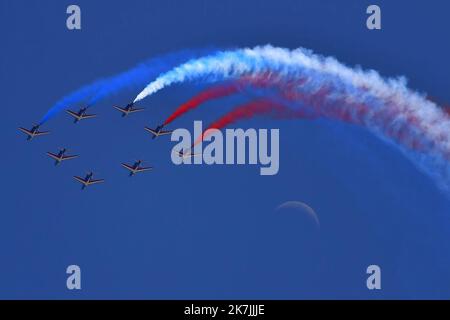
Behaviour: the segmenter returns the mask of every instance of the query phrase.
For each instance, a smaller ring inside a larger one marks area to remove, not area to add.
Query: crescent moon
[[[289,208],[293,209],[297,209],[307,214],[315,223],[318,228],[320,228],[320,222],[317,214],[316,213],[311,207],[304,203],[300,201],[287,201],[279,205],[275,210],[277,211],[281,209],[285,209]]]

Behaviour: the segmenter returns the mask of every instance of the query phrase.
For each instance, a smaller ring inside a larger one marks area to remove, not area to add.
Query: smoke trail
[[[333,100],[329,95],[334,91],[329,88],[324,88],[310,95],[303,95],[296,92],[285,92],[282,98],[272,101],[254,101],[236,108],[210,125],[194,143],[193,147],[205,138],[208,134],[208,129],[219,129],[243,119],[248,119],[260,114],[264,114],[277,119],[310,119],[325,118],[362,126],[379,136],[388,142],[395,142],[397,147],[409,158],[416,163],[418,159],[422,162],[431,161],[422,156],[434,147],[435,142],[427,140],[421,133],[427,128],[421,128],[421,123],[413,117],[407,117],[399,118],[399,110],[393,109],[388,112],[382,110],[374,113],[368,105],[340,100]],[[442,174],[437,176],[438,171],[431,171],[430,175],[438,179],[438,183],[444,190],[448,189],[448,181],[441,179],[446,177],[448,167],[444,166]],[[442,161],[450,161],[450,154],[443,154]],[[388,127],[387,124],[395,124]]]
[[[296,103],[300,103],[302,107],[307,108],[317,117],[336,120],[362,126],[379,136],[384,136],[395,142],[400,144],[411,150],[425,152],[433,145],[433,141],[430,141],[425,137],[420,134],[425,130],[427,130],[417,118],[412,115],[407,114],[403,114],[401,109],[395,107],[395,105],[388,109],[381,109],[375,110],[365,103],[332,97],[333,88],[323,88],[315,93],[310,95],[306,95],[298,92],[286,92],[283,97]]]
[[[209,82],[216,82],[240,77],[244,75],[249,77],[261,74],[268,74],[274,77],[274,81],[287,78],[297,78],[316,74],[316,78],[327,76],[327,80],[336,82],[344,80],[353,85],[369,87],[373,84],[383,84],[384,80],[374,71],[364,72],[358,69],[354,70],[344,66],[334,59],[312,54],[311,51],[301,48],[292,51],[285,49],[273,47],[269,45],[252,49],[240,49],[232,51],[219,51],[214,54],[191,60],[174,68],[166,73],[162,74],[137,95],[134,101],[139,101],[152,94],[172,84],[198,80]],[[403,84],[403,79],[389,81]],[[317,80],[315,85],[321,85]]]
[[[233,84],[229,84],[227,85],[219,86],[208,89],[200,93],[181,105],[165,120],[164,125],[166,125],[170,123],[187,112],[192,110],[196,108],[203,103],[209,100],[223,97],[237,93],[240,89],[239,85]]]
[[[387,111],[383,109],[373,112],[367,104],[334,98],[330,95],[336,90],[330,87],[324,87],[313,93],[303,93],[298,89],[307,79],[302,79],[294,83],[285,83],[279,97],[273,95],[269,105],[269,99],[254,102],[240,107],[223,117],[215,126],[222,122],[226,123],[216,128],[221,128],[229,124],[228,120],[233,119],[232,123],[246,117],[250,118],[259,113],[271,112],[276,111],[277,118],[316,117],[327,118],[364,126],[375,133],[383,131],[384,135],[394,141],[412,150],[425,152],[427,147],[433,143],[420,135],[421,130],[425,130],[413,115],[401,115],[401,111],[394,106]],[[240,90],[227,90],[234,86],[243,88],[247,81],[247,87],[255,85],[255,82],[242,77],[237,84],[213,87],[203,92],[181,106],[190,106],[192,100],[197,108],[205,100],[199,97],[206,97],[212,99],[220,97],[222,93],[228,95]],[[403,117],[403,123],[397,123],[396,127],[387,127],[386,124],[397,122],[399,117]],[[281,108],[281,104],[295,106],[297,110]],[[261,78],[258,83],[268,84]],[[299,105],[303,109],[298,109]]]
[[[351,68],[339,63],[336,59],[317,55],[306,49],[289,50],[270,46],[265,46],[252,49],[241,49],[230,51],[223,51],[186,62],[161,75],[152,82],[135,98],[136,102],[172,84],[193,81],[210,83],[244,77],[254,77],[263,73],[273,75],[271,81],[275,84],[280,80],[287,81],[303,78],[307,79],[298,92],[306,96],[328,89],[321,102],[328,102],[329,109],[321,112],[339,112],[350,119],[356,119],[362,123],[380,138],[392,144],[392,137],[400,136],[405,146],[397,146],[406,155],[424,172],[435,179],[438,184],[446,190],[450,190],[450,119],[445,111],[432,102],[427,100],[423,95],[408,89],[404,78],[384,79],[375,70],[364,71],[359,68]],[[410,153],[407,147],[411,148],[419,143],[421,152]],[[349,107],[338,108],[340,103]],[[362,105],[368,111],[362,112]],[[349,106],[359,106],[354,110]]]
[[[104,99],[123,90],[129,90],[141,88],[147,83],[149,79],[154,78],[163,72],[169,70],[175,66],[185,62],[194,57],[203,55],[212,51],[212,49],[202,49],[200,50],[184,50],[179,52],[173,53],[150,59],[127,71],[112,77],[98,80],[62,98],[51,108],[46,112],[40,122],[41,125],[60,112],[74,106],[76,104],[87,100],[87,107],[90,107]]]
[[[301,118],[327,118],[364,126],[370,129],[372,128],[365,123],[369,115],[370,109],[367,105],[339,99],[334,100],[329,96],[334,90],[329,87],[325,87],[313,93],[303,93],[298,90],[305,79],[292,83],[286,83],[278,96],[274,95],[269,99],[260,99],[237,108],[213,124],[213,128],[218,129],[243,118],[250,118],[257,114],[270,112],[273,117],[289,119],[300,117]],[[385,135],[394,141],[403,144],[407,147],[416,151],[425,151],[425,145],[417,136],[419,123],[414,117],[406,116],[404,126],[394,131],[384,127]],[[180,116],[192,108],[197,107],[207,100],[218,98],[238,92],[237,88],[243,88],[248,79],[242,78],[236,84],[221,85],[207,89],[182,105],[169,119],[175,115]],[[372,116],[372,123],[379,122],[381,126],[394,120],[398,115],[398,110],[392,108],[389,113],[385,114],[380,110]],[[247,87],[255,85],[254,81],[247,82]],[[286,109],[287,104],[296,109]],[[261,79],[258,84],[264,83]]]
[[[61,111],[67,109],[72,105],[81,101],[87,97],[94,95],[97,90],[102,86],[102,79],[89,85],[83,87],[59,100],[53,107],[49,109],[46,113],[41,119],[39,124],[41,125],[48,121],[51,118]]]
[[[246,103],[235,108],[211,124],[194,143],[193,147],[207,137],[210,129],[221,129],[242,120],[249,119],[259,115],[266,115],[275,119],[305,119],[312,120],[322,118],[335,120],[357,125],[364,125],[364,119],[371,110],[363,105],[345,106],[354,110],[350,111],[344,110],[342,108],[334,109],[338,104],[331,105],[327,103],[323,103],[326,96],[323,92],[318,92],[312,97],[308,97],[307,102],[311,103],[308,108],[301,108],[293,109],[287,106],[290,103],[287,101],[283,102],[279,99],[275,100],[263,99],[256,100]],[[424,147],[419,136],[412,138],[412,133],[406,134],[405,130],[389,131],[389,136],[392,140],[405,145],[409,148],[415,151],[422,151]]]
[[[219,130],[229,125],[241,120],[253,118],[255,116],[264,114],[274,118],[284,119],[291,118],[314,118],[314,115],[309,113],[304,110],[292,110],[278,101],[266,99],[259,99],[248,102],[235,108],[208,126],[198,138],[197,138],[192,147],[193,147],[205,139],[211,131],[211,129],[217,129]]]
[[[209,88],[196,95],[186,102],[181,105],[165,120],[164,125],[166,125],[188,112],[211,100],[217,99],[232,95],[241,92],[250,87],[261,89],[268,88],[271,84],[269,75],[259,75],[261,76],[251,78],[243,77],[239,80]],[[300,85],[300,82],[296,83]]]

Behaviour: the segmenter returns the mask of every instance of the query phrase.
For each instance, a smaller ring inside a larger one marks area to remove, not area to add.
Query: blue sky
[[[269,43],[287,48],[305,47],[350,65],[372,68],[387,76],[406,75],[410,88],[427,93],[439,101],[450,102],[448,66],[449,49],[446,20],[450,6],[444,1],[435,1],[433,5],[403,1],[376,1],[382,9],[382,31],[368,31],[365,26],[367,1],[126,1],[76,1],[82,11],[82,31],[68,31],[65,26],[67,1],[1,1],[0,5],[0,77],[3,110],[1,126],[3,180],[0,222],[0,298],[146,298],[258,298],[289,299],[316,298],[450,298],[449,200],[397,150],[358,127],[326,121],[277,121],[259,119],[238,123],[238,127],[280,128],[280,172],[274,176],[260,176],[257,166],[174,166],[170,160],[171,143],[166,139],[151,140],[142,127],[162,122],[177,106],[202,89],[196,85],[174,86],[143,101],[146,111],[123,120],[111,105],[128,103],[138,91],[124,92],[93,107],[100,117],[75,126],[65,113],[57,116],[45,125],[53,135],[28,143],[16,128],[37,122],[59,98],[99,78],[117,74],[149,58],[183,49],[251,46]],[[209,103],[173,124],[191,129],[193,120],[213,121],[237,102],[235,97]],[[273,210],[287,200],[304,201],[320,216],[321,228],[318,232],[302,214]],[[119,163],[141,158],[156,169],[152,172],[130,178]],[[83,174],[92,169],[107,182],[82,192],[71,176]],[[372,263],[382,266],[382,291],[369,291],[366,287],[366,267]],[[72,263],[82,267],[82,291],[67,291],[65,269]],[[56,150],[64,146],[81,157],[56,168],[44,152]]]

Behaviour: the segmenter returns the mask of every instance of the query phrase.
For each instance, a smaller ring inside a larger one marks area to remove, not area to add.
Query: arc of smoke
[[[252,49],[240,49],[232,51],[222,51],[186,62],[161,75],[149,84],[136,96],[135,101],[139,101],[172,84],[200,80],[208,82],[222,81],[228,79],[238,78],[244,75],[249,77],[260,74],[276,74],[275,80],[288,77],[293,78],[310,75],[326,76],[328,81],[339,82],[344,81],[355,87],[376,88],[379,94],[390,96],[389,85],[400,88],[405,86],[405,78],[383,80],[374,70],[365,72],[358,68],[354,70],[343,65],[333,58],[316,55],[309,50],[302,48],[291,50],[273,47],[268,45],[256,47]]]
[[[349,112],[340,110],[330,110],[328,105],[312,105],[312,108],[293,109],[280,101],[265,99],[258,99],[236,107],[224,115],[208,126],[199,138],[195,141],[194,146],[203,140],[211,132],[211,129],[221,129],[242,120],[250,119],[256,116],[265,115],[275,119],[303,119],[312,120],[322,118],[330,119],[357,125],[364,125],[364,117],[371,111],[365,106],[359,106],[356,110],[356,117]],[[416,151],[421,151],[423,148],[419,136],[411,140],[406,140],[407,136],[404,131],[398,131],[396,132],[391,132],[390,138]],[[318,93],[318,101],[324,93]]]
[[[202,104],[210,100],[220,98],[234,94],[240,91],[240,87],[234,83],[233,84],[221,85],[222,86],[213,87],[201,92],[186,102],[181,105],[164,121],[164,125],[167,125],[176,119],[188,112],[196,108]]]
[[[295,86],[287,84],[281,94],[280,100],[275,96],[270,99],[262,99],[250,102],[248,105],[243,105],[237,108],[213,124],[212,128],[221,128],[240,119],[242,117],[252,117],[257,114],[261,113],[270,112],[274,115],[275,110],[279,118],[290,118],[303,117],[315,118],[319,117],[333,119],[341,121],[364,126],[369,130],[374,129],[366,123],[371,110],[366,104],[346,101],[340,99],[336,100],[330,99],[329,95],[334,91],[330,88],[322,88],[316,92],[312,93],[302,93],[295,89],[306,80],[298,81]],[[419,125],[416,118],[406,116],[403,127],[391,131],[386,125],[394,121],[398,114],[394,108],[390,113],[386,114],[379,112],[374,114],[369,122],[378,123],[385,135],[396,142],[404,144],[407,147],[416,151],[425,151],[425,144],[414,133]],[[210,88],[193,97],[185,103],[170,116],[169,119],[180,116],[193,108],[199,107],[201,103],[238,92],[237,88],[242,88],[247,79],[240,79],[238,83],[234,84],[222,85]],[[281,108],[283,104],[296,105],[296,110],[291,109]],[[255,83],[251,80],[246,86],[253,86]],[[298,103],[302,104],[301,109],[299,109]],[[227,120],[235,119],[228,123]]]
[[[416,118],[425,123],[423,127],[430,127],[431,122],[436,125],[426,133],[431,136],[431,140],[446,134],[450,141],[450,121],[437,106],[420,95],[408,89],[404,78],[394,79],[384,79],[375,71],[363,71],[358,68],[352,69],[341,64],[333,58],[327,58],[313,54],[308,50],[300,48],[292,51],[270,46],[265,46],[252,49],[242,49],[231,51],[221,51],[211,55],[189,61],[161,75],[151,83],[135,98],[136,102],[172,84],[182,82],[197,80],[208,82],[214,82],[242,76],[252,77],[263,73],[276,75],[272,82],[276,82],[280,79],[294,79],[305,77],[309,79],[305,85],[309,92],[314,92],[328,85],[336,88],[333,94],[342,98],[358,100],[378,108],[388,107],[394,105],[406,114],[413,114]],[[373,100],[377,100],[378,105],[374,105]],[[363,92],[364,96],[358,96]]]
[[[219,130],[240,120],[253,118],[255,116],[265,114],[277,118],[284,118],[295,117],[299,118],[304,117],[308,117],[308,114],[302,110],[294,111],[281,103],[270,99],[257,99],[238,106],[208,126],[196,140],[193,145],[193,147],[202,141],[211,133],[213,128]]]
[[[400,110],[394,106],[388,110],[383,109],[375,110],[366,104],[354,101],[347,101],[344,99],[335,99],[332,97],[333,89],[327,88],[323,88],[317,92],[309,95],[297,92],[286,92],[283,98],[287,98],[288,100],[302,103],[303,107],[310,108],[317,118],[318,117],[336,120],[362,126],[376,134],[378,136],[383,135],[397,143],[399,143],[412,150],[419,152],[427,152],[433,143],[419,134],[428,128],[421,127],[421,123],[414,116],[402,114]]]
[[[329,88],[330,92],[326,94],[326,101],[341,102],[349,106],[364,106],[369,110],[364,113],[365,117],[357,117],[368,128],[379,137],[392,144],[392,137],[401,136],[401,141],[409,141],[407,145],[411,147],[420,142],[421,154],[413,153],[403,146],[398,146],[403,153],[414,162],[419,169],[435,179],[437,183],[447,191],[450,189],[450,167],[449,163],[450,147],[450,117],[434,103],[428,100],[422,95],[407,88],[405,78],[383,78],[374,70],[364,71],[359,68],[351,68],[339,63],[336,59],[317,55],[306,49],[289,50],[270,46],[264,46],[251,49],[241,49],[230,51],[220,51],[213,54],[189,61],[161,75],[152,82],[135,98],[136,102],[172,84],[193,81],[209,83],[234,79],[244,76],[252,77],[264,74],[275,75],[271,80],[274,84],[281,80],[288,81],[303,78],[307,79],[300,92],[307,95]],[[354,110],[344,108],[339,112],[345,112],[347,117],[355,118]],[[331,111],[334,105],[330,103]]]
[[[394,108],[388,112],[384,109],[374,112],[368,105],[340,100],[332,100],[329,95],[334,91],[328,87],[308,96],[297,92],[284,92],[282,99],[286,99],[284,103],[279,100],[257,100],[237,107],[210,125],[194,143],[193,146],[199,143],[208,135],[209,129],[219,129],[243,119],[248,119],[261,114],[265,114],[278,119],[311,119],[324,118],[341,121],[363,126],[377,135],[382,137],[386,140],[400,144],[396,146],[409,158],[417,163],[418,159],[426,163],[429,159],[423,158],[425,154],[434,148],[435,142],[429,140],[420,133],[427,129],[422,127],[415,117],[402,116],[400,122],[398,118],[400,110]],[[438,184],[444,190],[448,191],[448,163],[450,159],[450,154],[442,154],[441,164],[438,156],[432,164],[440,170],[427,172],[437,180]],[[292,102],[301,103],[301,108],[296,104],[297,109],[288,108],[287,104],[292,106]]]
[[[164,125],[168,124],[187,113],[197,108],[207,102],[239,93],[250,88],[255,89],[268,89],[274,86],[271,82],[271,75],[259,75],[256,77],[243,77],[233,82],[210,87],[196,95],[181,105],[165,120]],[[283,87],[287,88],[293,88],[294,83],[283,83],[282,87],[279,82],[276,91],[281,91]],[[295,81],[295,87],[304,83],[304,79]]]
[[[415,151],[425,152],[431,141],[425,141],[417,132],[427,128],[420,128],[420,124],[415,117],[408,115],[404,116],[404,122],[395,126],[389,126],[392,122],[397,122],[401,111],[394,107],[386,113],[383,109],[371,112],[370,108],[367,104],[339,99],[331,100],[330,95],[335,91],[331,88],[325,87],[313,93],[303,93],[296,89],[307,80],[303,79],[293,84],[286,84],[285,89],[281,93],[281,100],[292,105],[294,103],[302,103],[303,107],[308,109],[309,117],[322,117],[364,126],[375,133],[382,131],[386,137]],[[225,122],[230,119],[236,119],[231,122],[239,120],[239,116],[248,117],[261,113],[278,110],[277,115],[285,118],[306,117],[304,109],[292,110],[288,112],[284,108],[282,113],[280,108],[281,104],[267,99],[252,102],[248,105],[243,105],[220,119],[213,127],[221,128],[227,125],[217,125],[221,122]],[[242,77],[238,83],[225,86],[221,85],[207,89],[184,104],[174,113],[181,117],[180,108],[187,112],[186,106],[197,108],[202,102],[232,94],[238,91],[233,89],[244,87],[245,82],[248,86],[254,86],[255,82]],[[268,84],[260,78],[259,84]],[[269,100],[272,108],[268,108]]]
[[[143,87],[149,80],[170,69],[195,57],[210,53],[213,50],[209,48],[197,50],[185,50],[160,56],[146,61],[129,70],[112,77],[101,79],[83,87],[57,101],[46,113],[41,119],[40,124],[44,123],[60,112],[74,106],[74,104],[82,103],[84,100],[87,104],[87,107],[91,107],[100,101],[113,95],[125,90],[130,90]]]

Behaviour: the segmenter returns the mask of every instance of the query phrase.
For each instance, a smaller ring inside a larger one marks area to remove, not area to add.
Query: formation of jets
[[[57,153],[47,152],[48,156],[55,161],[54,164],[56,166],[67,160],[71,160],[80,156],[73,154],[74,155],[67,154],[67,149],[62,147]],[[133,164],[121,163],[122,166],[129,171],[129,176],[133,176],[138,173],[148,171],[154,168],[150,166],[142,166],[143,160],[137,160]],[[89,107],[83,107],[79,111],[65,110],[69,115],[74,118],[74,123],[77,123],[82,120],[96,117],[97,115],[87,113]],[[90,172],[83,178],[78,176],[74,176],[74,179],[82,184],[82,190],[89,186],[96,184],[103,183],[105,179],[93,179],[94,173]],[[19,126],[19,130],[27,135],[27,140],[31,140],[35,137],[49,134],[51,131],[40,131],[40,125],[34,125],[30,130]],[[133,103],[129,103],[125,107],[115,106],[113,107],[121,112],[123,118],[130,114],[142,111],[145,109],[144,108],[136,107]],[[143,128],[152,134],[152,140],[163,135],[167,135],[172,133],[172,131],[163,130],[164,125],[159,125],[154,129],[147,127]],[[189,153],[181,150],[177,153],[180,157],[184,158],[196,156],[196,154]]]

